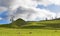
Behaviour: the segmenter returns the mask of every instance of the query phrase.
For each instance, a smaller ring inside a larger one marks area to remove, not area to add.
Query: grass
[[[0,25],[0,36],[60,36],[60,20],[47,20],[47,21],[38,21],[38,22],[36,22],[34,21],[34,22],[27,22],[26,24],[23,24],[23,26],[20,25],[19,27],[19,24],[21,24],[21,22],[18,22],[22,20],[17,20],[17,22],[16,21],[10,24]],[[22,21],[23,22],[23,21]],[[24,21],[25,22],[25,21]],[[13,26],[13,27],[12,27]]]
[[[51,30],[43,29],[13,29],[3,28],[1,29],[0,27],[0,36],[60,36],[60,30],[58,30],[56,31],[58,32],[54,32],[57,30]],[[30,32],[31,32],[31,33],[30,34]]]

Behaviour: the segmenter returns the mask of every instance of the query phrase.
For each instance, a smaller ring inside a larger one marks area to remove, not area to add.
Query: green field
[[[60,36],[60,30],[56,30],[58,31],[54,30],[41,29],[11,29],[3,28],[1,29],[0,30],[0,36]]]
[[[18,23],[16,22],[12,22],[14,23],[4,25],[0,25],[0,36],[60,36],[60,20],[49,20],[45,21],[41,21],[35,22],[37,21],[28,22],[25,24],[21,26],[22,25],[18,26],[19,22]],[[17,25],[16,26],[16,24],[17,24]],[[13,27],[12,28],[12,26],[13,26]]]

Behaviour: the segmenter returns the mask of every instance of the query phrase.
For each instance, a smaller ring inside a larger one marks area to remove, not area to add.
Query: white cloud
[[[38,16],[40,18],[44,18],[49,17],[47,18],[55,17],[55,13],[49,11],[44,9],[39,9],[35,7],[39,4],[42,4],[46,6],[47,5],[54,3],[55,5],[57,3],[57,4],[60,3],[60,2],[58,2],[59,0],[58,1],[54,0],[55,1],[51,0],[0,0],[0,5],[6,8],[8,8],[9,14],[9,19],[11,16],[10,15],[16,16],[14,18],[15,20],[19,18],[23,18],[25,20],[31,20],[29,21],[35,20]],[[3,11],[3,10],[2,9],[2,11]],[[55,2],[56,2],[56,3],[55,3]]]
[[[34,0],[35,2],[35,4],[41,4],[46,5],[53,4],[60,5],[60,0]]]
[[[37,2],[35,3],[41,4],[45,6],[49,5],[50,4],[60,5],[60,0],[33,0]]]
[[[1,20],[2,20],[1,16],[0,19]]]
[[[60,5],[60,0],[50,0],[52,4],[53,3],[57,5]]]
[[[29,9],[24,8],[21,8],[17,9],[18,11],[15,15],[16,18],[15,19],[19,18],[23,18],[23,19],[32,21],[33,19],[33,21],[36,20],[37,17],[41,18],[40,19],[40,20],[44,18],[49,17],[47,18],[55,17],[55,13],[49,11],[44,9],[32,8],[27,8]]]

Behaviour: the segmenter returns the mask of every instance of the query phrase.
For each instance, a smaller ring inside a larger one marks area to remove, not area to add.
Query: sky
[[[26,21],[36,21],[45,20],[45,18],[48,18],[46,19],[51,20],[53,16],[53,18],[54,20],[57,15],[57,18],[60,18],[60,0],[0,0],[0,24],[4,24],[11,23],[10,18],[11,20],[12,16],[14,21],[20,18],[24,19]],[[13,16],[14,16],[14,17],[13,18]]]

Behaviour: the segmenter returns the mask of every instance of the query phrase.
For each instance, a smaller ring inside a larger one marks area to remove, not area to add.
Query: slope
[[[19,18],[21,19],[18,19],[15,21],[9,24],[6,24],[0,25],[0,27],[12,28],[17,28],[21,27],[21,26],[26,24],[26,23],[23,19]]]
[[[31,29],[60,29],[60,20],[56,19],[57,20],[53,19],[55,20],[49,20],[37,21],[29,21],[25,22],[23,19],[19,19],[9,24],[1,25],[0,26],[0,27],[13,28],[18,28]]]

